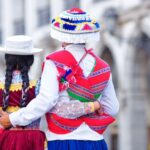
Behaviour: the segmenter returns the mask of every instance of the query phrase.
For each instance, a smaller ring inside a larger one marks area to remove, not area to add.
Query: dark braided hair
[[[34,56],[32,55],[18,55],[6,54],[5,57],[6,62],[6,66],[5,83],[5,87],[3,97],[3,110],[6,110],[9,105],[9,90],[11,83],[12,79],[12,75],[13,71],[17,69],[21,71],[21,75],[23,83],[22,84],[22,96],[20,102],[20,107],[25,107],[27,103],[26,103],[28,99],[28,93],[29,81],[28,72],[30,68],[30,67],[33,63],[34,59]]]

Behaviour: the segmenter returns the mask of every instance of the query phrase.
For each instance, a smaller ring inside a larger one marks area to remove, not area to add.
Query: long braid
[[[29,82],[28,71],[28,67],[26,66],[24,66],[21,71],[22,78],[23,82],[22,87],[22,95],[20,103],[20,107],[25,107],[27,103],[28,97]]]
[[[12,77],[12,70],[8,68],[6,69],[5,82],[5,87],[3,95],[3,110],[5,111],[7,108],[9,104],[9,88],[11,83]]]
[[[28,97],[29,95],[28,96],[29,83],[29,79],[28,72],[30,68],[31,64],[32,66],[33,60],[33,55],[29,55],[31,56],[20,56],[20,59],[25,61],[21,62],[23,63],[20,63],[18,67],[20,68],[22,79],[23,80],[22,87],[22,95],[20,103],[20,107],[25,107],[27,104]]]
[[[3,95],[3,110],[5,111],[7,108],[9,104],[9,95],[10,91],[9,91],[12,79],[12,74],[14,69],[16,65],[16,62],[13,61],[13,63],[10,63],[12,59],[12,58],[9,57],[9,55],[5,55],[6,63],[6,68],[5,81],[5,85]]]

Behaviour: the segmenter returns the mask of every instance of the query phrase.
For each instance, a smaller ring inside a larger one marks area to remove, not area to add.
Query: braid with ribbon
[[[8,54],[5,55],[6,63],[6,70],[5,79],[5,83],[3,95],[3,107],[2,107],[4,111],[6,110],[9,104],[9,97],[10,91],[9,91],[12,79],[12,75],[14,68],[15,70],[16,64],[16,60],[14,60],[11,56],[10,58]]]
[[[5,87],[3,95],[3,110],[5,111],[7,108],[9,104],[9,89],[11,84],[12,76],[12,71],[14,71],[9,68],[6,69],[5,82]]]
[[[25,107],[27,104],[28,97],[29,81],[28,70],[29,72],[30,67],[32,64],[34,60],[33,55],[28,55],[30,56],[21,56],[20,58],[24,60],[24,61],[21,62],[23,63],[19,63],[18,66],[19,70],[21,71],[22,83],[22,94],[20,103],[20,107]]]
[[[22,80],[23,84],[22,82],[22,95],[20,103],[20,107],[25,107],[27,104],[28,95],[29,83],[28,71],[28,67],[26,66],[24,66],[21,70],[21,74],[23,82]]]

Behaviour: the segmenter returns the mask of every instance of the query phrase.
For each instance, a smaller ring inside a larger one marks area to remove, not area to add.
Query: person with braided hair
[[[19,71],[14,72],[14,70],[20,70],[20,72],[22,80],[22,91],[20,103],[20,105],[18,101],[18,106],[23,107],[25,107],[27,105],[28,101],[28,95],[29,83],[29,79],[28,72],[30,68],[33,63],[34,60],[33,55],[17,55],[7,54],[5,55],[6,65],[6,71],[5,82],[5,86],[3,96],[3,110],[6,110],[8,108],[9,104],[9,100],[10,86],[12,82],[13,74],[18,73],[19,75]]]
[[[87,49],[86,43],[96,41],[100,38],[99,34],[100,26],[96,20],[90,17],[88,13],[78,8],[74,8],[63,12],[61,14],[52,20],[51,27],[51,36],[56,39],[62,42],[62,48],[59,50],[47,56],[43,66],[39,93],[36,98],[31,101],[27,106],[9,115],[2,112],[0,112],[0,124],[6,128],[12,126],[22,125],[24,126],[29,124],[46,113],[45,118],[42,118],[42,124],[45,120],[46,125],[44,129],[47,138],[49,150],[96,150],[108,150],[107,145],[104,139],[103,134],[109,124],[110,124],[115,120],[113,116],[118,113],[119,105],[115,92],[113,84],[109,65],[95,54],[91,49]]]
[[[30,37],[26,36],[12,36],[14,37],[9,37],[6,41],[6,48],[0,50],[5,53],[6,69],[5,78],[0,79],[0,107],[4,112],[11,113],[24,107],[36,96],[35,92],[37,80],[32,80],[30,79],[28,74],[31,67],[34,61],[34,57],[33,54],[38,53],[42,51],[42,49],[37,49],[33,48],[32,41]],[[44,148],[45,136],[43,132],[39,130],[40,119],[39,119],[24,127],[19,126],[13,127],[12,127],[7,130],[3,130],[2,126],[1,128],[0,139],[0,150],[44,150]]]

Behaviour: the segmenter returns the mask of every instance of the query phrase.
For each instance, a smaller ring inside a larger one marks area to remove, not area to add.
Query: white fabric
[[[96,41],[95,42],[100,40],[100,33],[97,31],[98,32],[84,33],[79,34],[78,32],[78,34],[72,33],[61,32],[61,31],[54,29],[51,27],[50,33],[52,38],[56,39],[62,42],[73,43],[87,43],[92,42]]]
[[[44,69],[41,80],[41,86],[39,94],[34,100],[29,103],[27,107],[20,110],[11,114],[10,115],[10,120],[13,126],[20,125],[26,125],[40,117],[52,108],[53,108],[58,101],[61,100],[59,96],[58,89],[57,73],[58,74],[56,67],[52,61],[47,61],[46,60]],[[48,131],[48,130],[45,126],[44,130],[46,134],[48,140],[65,139],[71,139],[90,140],[99,140],[104,138],[94,131],[92,131],[84,122],[80,127],[73,132],[68,134],[62,135],[58,135]],[[111,77],[102,95],[101,99],[99,99],[102,105],[105,112],[109,114],[114,115],[118,112],[119,106],[114,89]],[[80,65],[84,72],[85,76],[88,76],[94,65],[94,57],[88,54]],[[81,58],[85,51],[84,50],[84,46],[78,45],[71,45],[66,47],[67,50],[73,54],[73,55],[77,61]],[[64,95],[67,99],[66,93],[65,91]],[[63,97],[63,93],[61,93],[61,97]],[[91,138],[89,139],[89,137],[93,137]]]

